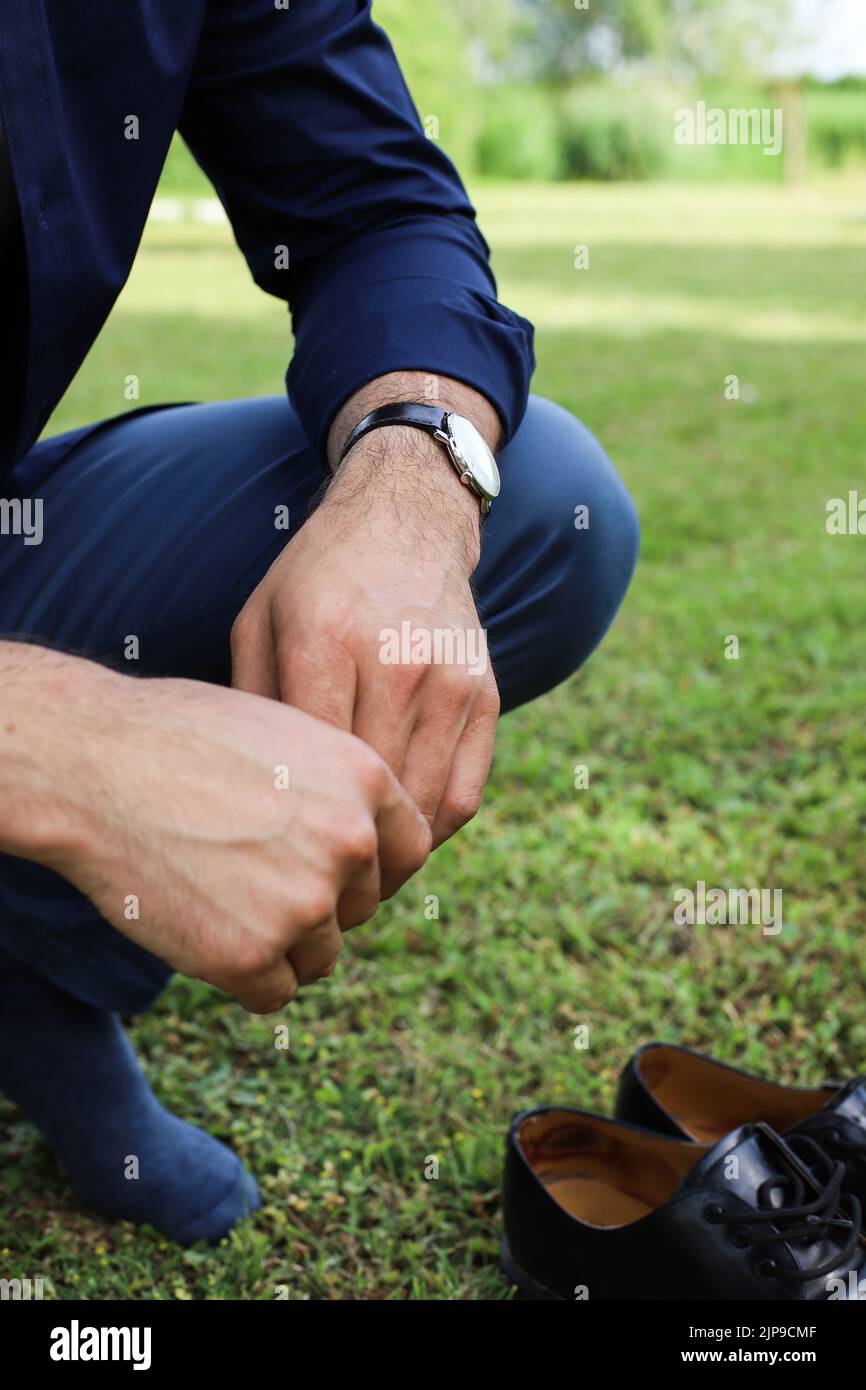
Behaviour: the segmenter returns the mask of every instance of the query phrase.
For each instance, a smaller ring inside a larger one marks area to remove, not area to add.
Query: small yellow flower
[[[350,1150],[344,1148],[340,1150],[340,1157],[345,1160],[349,1160],[352,1158],[352,1154]]]

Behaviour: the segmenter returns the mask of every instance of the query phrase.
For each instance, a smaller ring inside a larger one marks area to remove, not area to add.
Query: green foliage
[[[866,83],[860,88],[811,88],[806,94],[807,129],[810,154],[816,162],[827,167],[836,168],[846,163],[866,160]]]
[[[778,105],[778,94],[760,87],[712,86],[678,90],[659,83],[629,83],[601,80],[583,83],[566,91],[531,85],[470,87],[471,99],[458,111],[442,106],[439,140],[466,178],[476,173],[500,179],[553,180],[571,178],[609,181],[669,177],[691,181],[738,180],[776,182],[783,176],[784,157],[765,158],[759,145],[680,146],[673,141],[674,111],[702,99],[710,107],[761,107]],[[866,161],[866,90],[838,85],[823,88],[812,83],[804,92],[810,171]],[[163,174],[159,193],[169,197],[209,197],[214,192],[181,140],[175,138]],[[418,99],[422,114],[435,114],[436,98]]]
[[[564,172],[570,177],[602,180],[645,179],[661,174],[669,161],[673,138],[673,122],[670,108],[665,109],[657,94],[646,89],[608,84],[587,84],[576,88],[563,102],[561,135]]]
[[[672,140],[666,146],[665,176],[685,181],[759,181],[773,183],[780,181],[784,170],[784,154],[765,156],[761,144],[680,145]],[[775,91],[760,86],[703,83],[699,86],[672,93],[668,105],[668,121],[673,124],[674,113],[682,106],[694,110],[698,100],[704,101],[707,108],[759,110],[778,107],[780,99]]]
[[[524,29],[519,43],[516,35],[502,70],[508,73],[567,83],[588,74],[617,74],[626,70],[651,72],[662,78],[740,78],[762,72],[762,66],[790,33],[797,14],[796,0],[715,0],[590,0],[580,9],[574,0],[525,0],[513,13],[515,26],[518,16]]]
[[[669,49],[671,10],[669,0],[607,0],[602,6],[589,0],[585,8],[579,9],[573,0],[525,0],[529,42],[513,48],[508,66],[511,70],[528,71],[540,79],[566,82],[581,74],[607,71],[623,62],[659,58]]]
[[[556,108],[549,93],[537,87],[508,86],[487,91],[482,123],[475,149],[475,167],[479,173],[498,178],[557,180],[565,173],[565,151]]]
[[[472,167],[473,147],[479,119],[479,108],[469,56],[470,36],[467,30],[467,14],[451,0],[444,4],[435,0],[374,0],[373,13],[375,20],[386,32],[395,50],[412,96],[422,121],[432,116],[438,123],[438,141],[451,159],[464,169]]]

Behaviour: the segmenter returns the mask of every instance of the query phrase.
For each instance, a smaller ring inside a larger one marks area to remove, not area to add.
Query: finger
[[[361,865],[348,881],[338,901],[337,908],[337,919],[341,930],[346,931],[369,920],[375,913],[381,901],[381,877],[378,857],[374,857]]]
[[[431,718],[421,717],[416,725],[406,754],[400,779],[404,787],[421,813],[432,826],[450,778],[453,762],[472,709],[472,705],[446,716],[437,710]]]
[[[336,727],[350,731],[352,727],[357,678],[354,660],[342,646],[332,642],[324,652],[318,644],[311,647],[280,642],[277,657],[279,676],[279,697],[283,702]]]
[[[432,827],[432,840],[434,848],[451,836],[478,812],[489,773],[498,721],[499,704],[497,695],[495,699],[483,698],[479,700],[467,723],[457,747],[451,767],[449,778]]]
[[[397,778],[401,779],[406,756],[417,722],[417,711],[411,695],[398,696],[396,684],[385,681],[363,687],[358,695],[353,715],[352,732],[377,752]]]
[[[381,899],[392,896],[405,881],[421,868],[429,854],[431,846],[431,831],[429,825],[403,787],[393,779],[390,793],[376,815],[381,876]]]
[[[297,992],[299,984],[294,968],[288,959],[280,958],[272,967],[253,976],[247,976],[243,980],[224,983],[213,981],[221,988],[234,995],[243,1008],[252,1013],[263,1014],[275,1012],[288,1004]]]
[[[342,946],[342,935],[335,916],[306,933],[291,946],[288,956],[300,987],[309,984],[332,973]]]
[[[232,629],[231,639],[232,687],[273,699],[279,699],[279,685],[275,647],[268,605],[243,609]]]

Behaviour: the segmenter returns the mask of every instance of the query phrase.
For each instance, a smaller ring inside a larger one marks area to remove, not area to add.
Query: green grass
[[[497,187],[477,194],[505,299],[538,322],[538,389],[579,413],[603,441],[631,487],[643,518],[643,554],[632,590],[612,634],[577,679],[503,722],[483,813],[368,926],[351,935],[337,977],[307,991],[289,1011],[290,1050],[276,1050],[272,1022],[249,1017],[207,988],[179,979],[132,1034],[164,1102],[233,1144],[261,1179],[265,1210],[217,1251],[181,1252],[152,1233],[101,1223],[78,1210],[34,1131],[8,1107],[3,1111],[0,1275],[42,1276],[56,1298],[271,1298],[285,1284],[291,1298],[504,1298],[497,1267],[499,1170],[504,1126],[515,1108],[554,1099],[608,1108],[618,1070],[638,1042],[654,1036],[680,1040],[794,1082],[848,1074],[866,1065],[863,836],[866,813],[864,538],[826,535],[825,501],[865,484],[866,320],[863,309],[866,189],[845,181],[799,191],[770,187]],[[285,311],[256,292],[224,229],[163,225],[149,229],[130,286],[53,423],[56,428],[124,409],[123,378],[140,375],[143,402],[279,391],[289,347]],[[674,927],[672,889],[696,882],[784,889],[784,929]],[[723,379],[734,372],[758,393],[752,402],[724,400]],[[575,244],[590,245],[591,270],[572,269]],[[590,788],[573,789],[577,762],[590,766]],[[726,635],[739,636],[740,661],[723,659]],[[574,1027],[589,1024],[590,1049],[574,1049]],[[439,1181],[424,1181],[426,1156],[439,1156]],[[424,918],[427,894],[438,895],[440,920]]]

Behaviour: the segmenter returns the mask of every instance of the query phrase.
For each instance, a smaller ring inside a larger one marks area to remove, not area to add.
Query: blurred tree
[[[470,160],[477,127],[477,103],[473,97],[473,36],[459,5],[451,0],[373,0],[373,17],[386,32],[394,46],[411,93],[427,131],[460,166]]]
[[[509,76],[562,83],[580,74],[605,73],[628,66],[676,78],[696,76],[737,77],[761,72],[786,38],[796,14],[795,0],[690,0],[589,0],[585,9],[581,0],[497,0],[498,32],[490,53]],[[506,21],[511,44],[503,46],[501,30]],[[476,11],[476,0],[465,0],[462,9]]]
[[[761,78],[772,74],[784,49],[797,29],[802,12],[797,0],[728,0],[671,0],[670,57],[673,71],[678,74],[727,79]]]
[[[562,81],[581,73],[607,71],[624,63],[665,57],[670,47],[671,0],[598,0],[582,9],[571,0],[523,0],[524,8],[533,15],[534,40],[530,51],[523,55],[535,67],[532,76]]]
[[[797,0],[374,0],[373,14],[392,39],[427,131],[468,175],[476,169],[500,177],[556,177],[561,170],[579,177],[645,177],[661,171],[672,92],[752,99],[768,78],[785,76],[782,55],[796,33],[803,11]],[[795,73],[790,75],[784,103],[794,149],[803,149],[803,135]],[[803,158],[790,162],[791,177]]]

